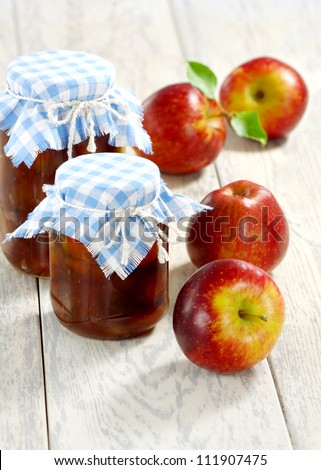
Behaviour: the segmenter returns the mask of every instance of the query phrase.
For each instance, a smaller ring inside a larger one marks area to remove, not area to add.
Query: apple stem
[[[262,320],[263,321],[267,322],[268,320],[267,316],[263,314],[259,314],[249,313],[245,311],[241,310],[238,313],[240,317],[247,316],[254,316]]]
[[[231,111],[233,112],[227,112],[229,111],[225,110],[221,104],[221,103],[218,102],[218,104],[222,114],[220,114],[229,120],[233,118],[238,113]]]
[[[232,114],[225,110],[221,104],[222,103],[217,102],[218,105],[221,111],[221,115],[224,116],[229,119],[230,118],[232,117]]]

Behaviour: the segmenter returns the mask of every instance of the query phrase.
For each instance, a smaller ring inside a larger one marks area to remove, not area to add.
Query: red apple
[[[288,248],[289,240],[289,230],[287,221],[283,211],[272,193],[266,188],[258,184],[245,180],[239,180],[231,183],[210,193],[202,200],[203,204],[210,205],[212,209],[202,212],[191,218],[187,235],[187,250],[193,264],[199,267],[213,260],[231,258],[244,260],[252,263],[266,271],[270,272],[279,264],[284,257]]]
[[[181,349],[188,359],[197,365],[216,372],[225,373],[234,373],[251,367],[264,359],[270,352],[275,345],[282,330],[284,319],[284,302],[281,292],[272,278],[264,271],[249,263],[238,260],[229,259],[214,261],[200,268],[185,284],[180,291],[175,304],[173,316],[173,327],[176,338]]]
[[[308,97],[307,87],[303,79],[297,71],[290,66],[276,59],[268,57],[260,57],[244,63],[231,72],[224,81],[220,89],[220,102],[225,111],[232,115],[237,112],[254,110],[258,113],[259,121],[270,139],[284,137],[296,126],[303,115],[306,108]]]
[[[198,171],[213,161],[218,155],[225,141],[226,131],[224,115],[216,101],[208,98],[199,89],[188,83],[178,83],[163,88],[157,91],[143,102],[144,112],[144,127],[152,139],[153,155],[146,155],[138,149],[135,149],[138,154],[155,162],[163,173],[184,174]]]

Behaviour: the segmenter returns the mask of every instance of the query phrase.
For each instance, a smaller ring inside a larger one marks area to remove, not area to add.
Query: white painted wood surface
[[[0,374],[1,378],[0,393],[0,449],[38,449],[47,447],[47,431],[43,367],[38,295],[36,280],[14,270],[5,259],[0,249]],[[13,8],[9,0],[0,0],[0,72],[1,88],[5,83],[5,69],[9,61],[13,59],[19,51],[16,40],[16,23]]]
[[[178,348],[172,331],[171,314],[178,290],[194,269],[190,263],[183,245],[171,247],[170,278],[171,310],[149,337],[119,342],[103,342],[84,339],[70,333],[60,326],[52,312],[48,291],[48,281],[40,281],[39,298],[42,313],[39,317],[37,284],[35,280],[19,274],[0,257],[1,352],[0,417],[0,448],[106,449],[321,449],[321,338],[320,227],[320,169],[319,151],[321,140],[319,112],[321,101],[321,35],[319,27],[321,4],[318,0],[268,0],[160,0],[153,2],[146,0],[28,0],[0,0],[0,61],[2,80],[6,63],[17,54],[52,48],[78,49],[96,53],[114,62],[120,85],[135,89],[141,99],[162,86],[185,79],[184,60],[188,58],[205,62],[215,70],[220,83],[228,72],[241,62],[260,55],[272,55],[288,62],[299,70],[306,79],[310,92],[310,101],[305,119],[283,144],[270,143],[264,152],[256,143],[241,140],[229,133],[225,147],[216,163],[199,174],[186,177],[165,177],[170,188],[199,200],[208,192],[233,180],[244,178],[264,184],[274,192],[288,216],[291,230],[291,246],[286,258],[273,274],[285,296],[287,307],[286,323],[281,339],[269,358],[251,370],[232,376],[219,376],[198,368],[187,361]]]

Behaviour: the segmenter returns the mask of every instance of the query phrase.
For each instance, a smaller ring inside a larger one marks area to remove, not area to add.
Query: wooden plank
[[[0,360],[0,373],[1,377],[0,392],[0,449],[47,449],[47,434],[40,332],[37,287],[36,280],[20,273],[11,267],[0,251],[0,333],[1,337]],[[0,27],[0,69],[1,89],[5,84],[5,69],[10,61],[19,53],[15,25],[14,8],[9,0],[2,0],[1,4]]]
[[[0,59],[0,84],[1,90],[5,87],[6,83],[6,68],[8,64],[18,53],[18,47],[16,39],[16,31],[14,17],[14,11],[11,0],[3,0],[1,3],[0,28],[0,52],[1,50]]]
[[[16,0],[20,28],[23,39],[22,44],[23,54],[50,48],[79,50],[100,55],[113,63],[116,70],[117,83],[121,86],[134,90],[142,100],[157,88],[166,85],[169,81],[184,80],[184,71],[182,67],[181,60],[170,18],[168,14],[167,2],[163,0],[156,7],[146,0],[139,1],[133,0],[110,1],[98,0],[67,0],[34,0],[27,6],[23,0]],[[157,33],[161,35],[161,41],[158,40]],[[33,21],[36,13],[37,22]]]
[[[61,327],[53,315],[50,303],[47,282],[41,282],[41,298],[50,444],[53,449],[110,448],[181,449],[223,448],[282,449],[291,447],[270,371],[265,361],[254,369],[235,376],[223,377],[211,374],[188,363],[179,350],[172,332],[171,311],[148,338],[119,342],[100,342],[77,337]],[[88,14],[88,3],[83,0],[66,2],[59,0],[44,2],[37,0],[27,6],[22,0],[17,1],[23,52],[55,47],[86,50],[102,55],[115,63],[119,80],[123,86],[135,88],[142,99],[161,86],[185,79],[180,44],[176,35],[168,4],[165,0],[156,2],[126,0],[112,3],[112,8],[106,8],[106,2],[95,0],[90,2],[91,10]],[[214,168],[209,167],[199,175],[183,178],[166,178],[170,188],[200,200],[204,195],[204,188],[219,187]],[[193,269],[186,256],[185,247],[181,245],[172,248],[171,265],[171,310],[178,291]]]
[[[36,280],[14,270],[0,252],[0,295],[1,313],[0,320],[1,342],[0,365],[1,380],[0,391],[0,448],[5,449],[47,449],[46,413],[45,405],[39,315]]]
[[[287,319],[281,340],[270,357],[270,364],[293,444],[296,449],[319,449],[321,445],[320,421],[321,413],[320,396],[321,392],[320,329],[320,300],[321,296],[320,277],[320,223],[319,210],[321,199],[318,187],[321,171],[319,156],[320,141],[319,124],[319,85],[321,76],[319,43],[321,39],[319,25],[321,14],[321,2],[262,1],[250,2],[215,2],[215,12],[210,10],[213,3],[209,0],[200,0],[197,4],[193,1],[175,1],[175,17],[183,38],[186,56],[208,63],[216,70],[218,77],[222,80],[227,73],[240,63],[254,57],[271,55],[289,63],[302,73],[308,85],[310,93],[310,103],[307,113],[297,129],[284,142],[270,143],[263,152],[257,144],[239,139],[230,133],[225,148],[217,162],[217,168],[222,185],[237,179],[249,179],[269,187],[282,205],[289,221],[291,232],[291,245],[285,260],[275,271],[274,276],[285,296],[287,307]],[[204,10],[213,14],[204,15]]]

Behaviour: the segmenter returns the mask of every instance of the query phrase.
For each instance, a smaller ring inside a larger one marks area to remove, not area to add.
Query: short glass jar
[[[50,293],[53,310],[62,325],[77,334],[98,339],[122,339],[141,335],[151,330],[165,314],[168,308],[168,243],[177,242],[168,236],[169,225],[208,208],[184,196],[172,193],[161,179],[158,167],[152,162],[144,158],[118,153],[101,153],[92,155],[83,155],[62,164],[56,172],[55,184],[43,187],[47,196],[29,216],[27,220],[11,234],[7,235],[6,242],[16,237],[36,236],[45,232],[50,232]]]

